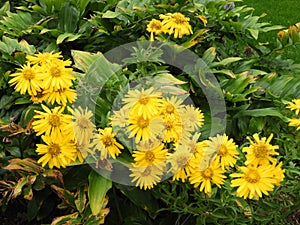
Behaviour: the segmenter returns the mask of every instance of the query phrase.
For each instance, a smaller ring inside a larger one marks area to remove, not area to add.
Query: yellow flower
[[[192,170],[190,175],[189,180],[192,185],[193,183],[196,189],[199,185],[200,187],[200,191],[204,191],[206,193],[211,193],[212,190],[211,183],[215,184],[216,186],[220,188],[223,183],[225,182],[224,180],[227,176],[223,175],[225,171],[222,169],[220,163],[219,163],[215,160],[214,159],[206,169],[202,170],[201,165],[201,157],[200,157],[195,160],[198,160],[198,166]]]
[[[165,165],[164,161],[166,160],[168,150],[164,148],[164,144],[157,140],[153,140],[149,140],[140,142],[137,146],[137,150],[133,151],[132,155],[134,159],[135,163],[134,162],[135,165],[144,167],[154,165],[157,167],[161,167]]]
[[[273,162],[272,163],[276,162],[276,159],[271,156],[274,155],[279,155],[279,153],[275,152],[275,149],[277,149],[280,147],[277,145],[271,145],[270,142],[273,136],[273,134],[270,135],[268,139],[267,140],[264,136],[261,140],[256,132],[253,136],[254,137],[254,141],[252,141],[249,137],[247,138],[250,142],[250,146],[248,147],[243,147],[242,151],[247,153],[246,156],[246,160],[245,165],[252,164],[256,164],[254,165],[263,164],[269,164],[269,162]]]
[[[121,153],[120,149],[124,149],[124,148],[121,144],[117,142],[115,138],[116,134],[114,132],[113,134],[112,128],[108,127],[103,129],[98,129],[98,134],[95,135],[96,140],[95,138],[94,142],[96,149],[98,149],[100,152],[100,160],[108,159],[107,158],[107,153],[114,159]]]
[[[38,163],[41,163],[43,167],[47,164],[51,170],[54,167],[61,168],[59,167],[64,167],[64,168],[69,165],[71,161],[75,161],[76,157],[76,148],[74,144],[68,137],[62,136],[58,136],[55,138],[51,136],[44,136],[43,134],[42,139],[45,143],[46,144],[37,144],[37,148],[36,153],[37,151],[38,155],[43,155],[38,161]]]
[[[57,104],[61,104],[66,107],[67,103],[72,103],[74,102],[76,97],[76,93],[75,90],[68,88],[62,88],[60,89],[59,89],[51,91],[48,90],[44,91],[45,97],[49,103],[53,104],[56,102]]]
[[[289,120],[289,124],[287,125],[292,126],[298,127],[297,128],[298,131],[300,128],[300,119],[298,118],[290,118],[292,119],[287,119]]]
[[[52,110],[48,108],[44,105],[42,103],[42,107],[45,112],[39,111],[34,111],[37,113],[34,117],[34,121],[35,120],[32,124],[33,128],[37,133],[36,135],[46,134],[44,135],[49,136],[50,136],[54,138],[54,139],[64,135],[64,134],[68,134],[71,133],[72,129],[67,125],[71,124],[72,120],[72,119],[71,115],[63,114],[64,108],[65,107],[56,107]]]
[[[228,140],[228,136],[225,135],[227,134],[221,135],[218,134],[216,137],[211,137],[208,143],[208,147],[207,147],[209,152],[216,152],[216,158],[215,160],[221,164],[222,169],[225,169],[229,167],[229,166],[233,167],[235,165],[238,154],[237,149],[236,151],[237,145],[233,142],[233,138]]]
[[[189,23],[190,18],[184,16],[183,14],[179,13],[168,13],[165,15],[159,15],[160,19],[163,19],[162,23],[165,29],[169,29],[168,30],[169,35],[174,34],[174,38],[182,38],[183,35],[189,35],[193,33],[191,26]]]
[[[189,152],[193,154],[197,152],[197,146],[198,140],[201,134],[200,133],[196,133],[191,137],[189,137],[185,136],[181,138],[180,139],[176,144],[175,142],[175,150],[184,148],[188,150]]]
[[[246,167],[240,167],[241,173],[234,173],[229,176],[235,178],[231,182],[231,187],[238,187],[237,192],[237,196],[240,197],[253,199],[257,199],[262,196],[262,194],[268,195],[268,192],[273,190],[274,185],[277,181],[273,176],[273,169],[275,168],[270,165],[264,165],[260,166],[252,164],[250,164]]]
[[[27,55],[26,57],[27,61],[31,63],[32,64],[39,64],[39,65],[47,63],[51,63],[52,61],[53,60],[62,58],[62,56],[60,52],[58,53],[47,52],[43,53],[39,53],[31,55]]]
[[[170,153],[168,154],[167,161],[170,165],[170,173],[174,174],[173,175],[173,180],[180,180],[180,179],[184,182],[187,178],[189,174],[190,170],[188,167],[189,167],[189,161],[192,156],[193,156],[193,152],[192,154],[189,149],[180,147],[179,149],[178,147],[174,153]]]
[[[138,142],[141,140],[146,140],[150,138],[151,137],[151,133],[149,125],[150,125],[150,120],[148,119],[144,119],[144,117],[143,116],[139,116],[131,115],[129,118],[128,122],[129,124],[128,130],[130,131],[130,135],[127,137],[131,138],[135,136],[135,141]]]
[[[46,101],[46,97],[44,93],[43,94],[43,90],[39,91],[35,94],[37,95],[31,95],[31,96],[30,100],[34,103],[42,103],[45,99]]]
[[[93,118],[93,113],[87,108],[86,107],[84,111],[79,105],[78,109],[73,110],[73,123],[69,125],[73,128],[73,129],[75,141],[77,144],[82,145],[88,144],[93,137],[93,132],[95,128],[95,126],[91,120],[92,116]]]
[[[167,98],[162,100],[162,104],[160,108],[160,113],[162,116],[173,117],[180,117],[179,113],[182,109],[183,107],[182,102],[183,104],[183,100],[174,96],[170,97],[172,98]]]
[[[281,168],[282,166],[282,162],[281,162],[276,166],[275,162],[274,164],[272,164],[273,179],[275,180],[275,185],[277,186],[281,185],[280,184],[283,180],[285,176],[284,177],[285,170]]]
[[[10,75],[13,78],[8,82],[11,86],[15,84],[15,90],[20,93],[24,95],[27,91],[29,95],[37,95],[38,92],[41,91],[42,82],[42,78],[38,67],[36,66],[31,66],[28,62],[27,65],[23,65],[21,69],[17,69],[17,72]]]
[[[184,129],[186,129],[192,131],[196,130],[197,128],[201,128],[203,125],[204,120],[204,116],[200,109],[198,108],[196,108],[191,105],[188,105],[184,107],[184,108],[181,112],[182,124],[183,122]]]
[[[153,188],[157,183],[161,181],[161,177],[163,173],[163,171],[155,166],[150,166],[144,167],[133,165],[134,166],[130,167],[130,171],[133,172],[128,176],[133,177],[132,182],[136,182],[136,186],[138,187],[139,186],[140,188],[145,190]]]
[[[123,101],[124,105],[124,109],[130,109],[130,114],[138,117],[142,116],[145,120],[149,119],[158,114],[160,105],[161,105],[161,93],[156,91],[152,87],[146,90],[142,89],[142,91],[136,90],[129,90],[127,94],[124,97]]]
[[[72,68],[68,68],[66,67],[71,65],[71,61],[64,61],[56,59],[57,60],[53,60],[49,63],[41,65],[41,70],[45,71],[40,75],[43,80],[43,89],[51,92],[65,88],[68,88],[72,86],[72,81],[76,78],[71,74]]]
[[[179,118],[169,116],[165,116],[164,120],[165,128],[163,132],[165,134],[164,139],[163,137],[164,142],[170,143],[171,142],[177,142],[182,136],[183,132],[181,120],[180,116]]]
[[[151,33],[150,40],[153,41],[154,41],[154,34],[157,35],[158,35],[163,32],[166,32],[165,28],[163,26],[161,21],[154,19],[153,18],[147,26],[147,29],[146,30]]]
[[[122,107],[121,109],[117,111],[113,111],[113,115],[110,116],[110,125],[113,127],[122,127],[122,128],[127,126],[128,124],[129,110]]]
[[[289,104],[286,108],[288,108],[292,111],[293,110],[295,110],[295,114],[298,115],[300,110],[300,99],[293,99],[291,103],[290,101]]]
[[[77,151],[76,151],[78,160],[82,163],[83,163],[85,158],[87,158],[88,154],[89,151],[90,153],[89,147],[89,143],[78,144],[77,142],[76,147]]]

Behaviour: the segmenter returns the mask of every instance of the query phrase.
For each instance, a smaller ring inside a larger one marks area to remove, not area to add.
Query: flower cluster
[[[73,68],[69,68],[71,61],[67,60],[61,60],[62,57],[60,53],[38,53],[33,55],[29,55],[26,57],[27,61],[25,65],[18,69],[17,72],[10,75],[12,78],[9,82],[10,85],[15,85],[15,90],[23,94],[27,93],[31,96],[31,100],[36,103],[40,103],[44,101],[51,104],[57,103],[60,104],[65,105],[69,102],[74,102],[76,95],[75,90],[71,89],[72,81],[76,79],[71,72]]]
[[[128,137],[134,140],[135,146],[132,155],[134,161],[130,169],[131,171],[132,182],[136,182],[136,185],[143,189],[151,188],[162,179],[164,172],[173,174],[182,169],[187,161],[192,155],[195,150],[196,142],[200,135],[198,132],[200,127],[203,125],[204,117],[201,111],[193,106],[183,104],[183,99],[174,96],[168,97],[164,97],[160,91],[152,88],[137,90],[129,90],[124,96],[122,103],[122,107],[114,112],[110,118],[113,129],[126,131]],[[184,179],[187,174],[183,171],[178,177]]]
[[[151,20],[147,26],[147,30],[151,35],[150,40],[154,41],[154,34],[157,35],[164,33],[171,35],[173,34],[175,39],[176,38],[182,38],[183,35],[188,35],[193,34],[192,28],[190,24],[189,23],[190,18],[186,17],[182,14],[178,12],[174,13],[168,13],[165,15],[159,15],[159,16],[161,20],[153,19]]]
[[[288,108],[292,111],[295,110],[295,115],[298,116],[300,109],[300,99],[293,99],[292,102],[289,102],[287,108]],[[293,126],[297,127],[297,131],[298,130],[300,129],[300,118],[290,118],[289,121],[289,126]]]
[[[279,148],[277,145],[271,145],[270,142],[273,136],[274,135],[270,135],[268,139],[264,137],[260,139],[257,133],[253,135],[254,141],[248,138],[250,142],[250,146],[246,147],[243,147],[242,151],[246,153],[246,158],[245,165],[239,168],[240,172],[231,174],[234,179],[230,182],[232,187],[238,187],[237,192],[237,196],[245,198],[256,199],[262,197],[262,194],[268,195],[268,193],[274,189],[274,186],[278,186],[284,177],[284,171],[285,170],[281,169],[282,163],[276,164],[277,159],[271,156],[278,155],[278,152],[274,151]]]
[[[35,114],[33,118],[32,127],[37,136],[41,136],[43,143],[37,145],[36,153],[43,156],[37,161],[45,167],[48,163],[49,168],[57,167],[58,168],[68,166],[78,158],[83,163],[83,153],[84,146],[88,144],[88,140],[92,134],[94,126],[90,119],[92,115],[90,111],[84,110],[80,108],[73,110],[69,109],[65,106],[75,101],[76,93],[72,88],[75,78],[72,73],[72,68],[69,68],[72,62],[68,60],[64,61],[60,53],[51,53],[47,52],[26,56],[27,63],[15,73],[11,74],[12,79],[8,82],[12,85],[15,85],[15,90],[23,94],[29,94],[33,102],[37,104],[41,102],[41,110],[35,110]]]

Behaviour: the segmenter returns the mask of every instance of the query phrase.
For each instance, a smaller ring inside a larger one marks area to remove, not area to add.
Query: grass
[[[267,15],[261,19],[261,22],[268,22],[274,25],[282,25],[287,28],[291,25],[300,22],[300,7],[299,0],[286,0],[282,1],[278,0],[244,0],[243,3],[244,4],[254,8],[254,15],[261,15],[264,13]],[[283,54],[283,58],[289,58],[294,60],[295,62],[300,63],[300,45],[295,45],[297,46],[292,46],[286,49],[286,50]],[[274,42],[276,41],[277,31],[273,31],[264,36],[264,34],[260,36],[261,41],[266,42],[264,41]]]

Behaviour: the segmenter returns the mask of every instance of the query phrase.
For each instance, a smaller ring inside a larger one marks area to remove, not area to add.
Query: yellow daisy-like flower
[[[95,128],[95,126],[91,120],[92,116],[93,118],[93,114],[88,108],[82,109],[79,105],[78,109],[75,109],[72,114],[73,114],[73,123],[69,125],[73,128],[73,130],[75,141],[78,145],[84,145],[90,143],[90,141],[93,137],[93,132]]]
[[[144,117],[142,116],[132,116],[131,118],[129,117],[128,123],[130,124],[128,128],[128,129],[131,133],[130,132],[129,138],[136,136],[136,142],[138,142],[141,140],[145,140],[150,138],[151,136],[151,134],[149,126],[149,119],[144,119]]]
[[[46,97],[44,93],[43,94],[43,90],[39,91],[35,94],[37,95],[31,95],[31,96],[30,100],[34,103],[42,103],[45,99],[46,101]]]
[[[212,190],[211,183],[215,184],[216,186],[220,188],[221,186],[225,181],[226,176],[224,174],[225,171],[222,169],[220,163],[219,163],[215,160],[213,160],[207,168],[203,170],[200,167],[201,158],[197,160],[199,161],[199,166],[193,169],[190,175],[189,180],[192,185],[193,183],[195,188],[196,188],[200,186],[199,190],[202,191],[204,190],[205,193],[211,193]]]
[[[254,141],[252,141],[248,136],[247,138],[250,142],[250,146],[248,147],[243,147],[242,151],[247,153],[246,156],[246,160],[245,165],[252,164],[258,165],[260,164],[264,164],[268,165],[270,161],[271,162],[273,163],[277,160],[271,156],[274,155],[278,155],[280,154],[274,150],[279,148],[279,146],[277,145],[271,145],[270,142],[273,136],[273,134],[270,135],[268,139],[267,140],[264,136],[261,140],[256,132],[253,136],[254,137]]]
[[[73,74],[72,76],[72,68],[66,68],[71,65],[71,61],[64,61],[60,60],[56,59],[58,60],[52,60],[51,63],[41,65],[41,70],[45,71],[41,74],[41,78],[43,79],[43,89],[46,90],[50,91],[50,92],[62,89],[71,87],[72,85],[72,81],[76,79],[75,78]]]
[[[67,125],[71,124],[72,120],[72,119],[71,115],[63,114],[64,108],[65,107],[56,107],[52,109],[47,108],[46,106],[42,104],[41,106],[45,112],[35,110],[36,114],[37,113],[34,117],[34,121],[35,120],[32,124],[33,128],[37,133],[36,135],[46,134],[44,135],[49,136],[50,136],[54,138],[54,139],[67,134],[71,133],[72,129]]]
[[[300,110],[300,99],[293,99],[292,102],[287,103],[290,104],[285,108],[289,108],[292,112],[292,110],[295,110],[295,114],[298,115]]]
[[[229,167],[229,166],[233,167],[234,166],[236,162],[236,158],[238,157],[237,146],[234,142],[232,138],[228,140],[228,136],[226,134],[222,135],[218,135],[215,137],[211,137],[209,142],[208,143],[208,151],[212,152],[216,152],[216,158],[217,162],[220,162],[222,169],[225,169]]]
[[[235,178],[231,182],[231,187],[238,187],[237,192],[237,196],[240,197],[253,199],[257,199],[262,196],[262,194],[268,195],[268,192],[273,190],[274,184],[278,181],[273,177],[274,171],[273,173],[274,166],[273,168],[270,164],[261,166],[250,164],[246,167],[240,167],[241,173],[234,173],[229,176]]]
[[[109,127],[102,129],[98,129],[98,134],[95,135],[95,140],[93,140],[96,148],[97,149],[100,151],[100,160],[103,160],[108,158],[107,153],[114,159],[121,153],[120,149],[124,149],[124,148],[121,144],[117,142],[115,138],[116,134],[114,133],[113,132],[111,127]]]
[[[287,125],[292,126],[298,127],[297,128],[298,131],[300,128],[300,119],[298,118],[293,118],[289,119],[289,124]]]
[[[197,152],[197,146],[198,140],[201,134],[199,133],[195,133],[192,137],[186,136],[181,137],[179,141],[176,143],[175,144],[175,150],[179,149],[183,149],[183,148],[188,150],[189,152],[193,154]]]
[[[144,167],[133,165],[130,169],[130,170],[132,173],[128,176],[133,177],[132,182],[136,182],[136,187],[140,186],[140,189],[144,189],[145,190],[153,188],[157,183],[161,181],[161,177],[163,173],[163,171],[159,168],[155,166],[150,166]]]
[[[66,88],[61,88],[61,89],[50,91],[48,90],[44,91],[45,97],[49,103],[53,104],[56,102],[57,104],[61,104],[66,107],[67,103],[72,103],[74,102],[76,97],[76,93],[74,89]]]
[[[164,166],[168,151],[167,149],[164,149],[164,144],[156,140],[150,140],[152,139],[149,140],[140,142],[137,146],[137,150],[133,151],[132,155],[134,159],[135,163],[134,162],[135,165],[144,167],[154,165],[157,167],[161,167]]]
[[[78,159],[82,164],[84,161],[86,157],[87,159],[88,153],[89,151],[90,153],[89,147],[89,143],[78,144],[77,142],[76,146],[77,152],[76,150],[77,156],[75,160],[78,158]]]
[[[272,164],[273,178],[275,181],[275,185],[277,186],[281,185],[280,184],[283,180],[285,176],[285,174],[284,176],[285,170],[280,167],[282,167],[282,163],[281,161],[278,165],[274,164],[276,163]]]
[[[173,180],[181,180],[184,182],[187,178],[189,175],[190,169],[187,169],[188,166],[189,168],[189,161],[193,155],[190,151],[189,149],[180,147],[173,153],[169,153],[167,159],[167,163],[171,164],[170,165],[170,173],[174,174],[173,175]]]
[[[31,63],[32,64],[37,64],[42,65],[40,64],[50,63],[54,60],[62,58],[62,56],[60,52],[58,53],[49,52],[41,53],[39,51],[39,53],[31,55],[27,55],[26,57],[27,61]]]
[[[43,134],[42,139],[45,143],[46,144],[37,144],[37,148],[36,153],[37,151],[38,155],[43,155],[38,161],[38,163],[41,163],[43,167],[47,164],[51,170],[54,167],[61,168],[59,167],[64,167],[68,166],[71,162],[71,161],[75,161],[76,157],[76,148],[73,142],[68,137],[62,136],[58,136],[55,138],[51,136],[44,136]]]
[[[191,25],[189,23],[190,18],[184,16],[183,14],[179,13],[168,13],[165,15],[159,15],[160,19],[163,19],[162,23],[166,30],[167,28],[169,34],[174,34],[174,38],[182,38],[183,35],[189,35],[193,33]]]
[[[122,127],[122,128],[127,126],[128,124],[129,110],[122,107],[121,109],[117,111],[113,111],[113,115],[110,116],[110,125],[113,127]]]
[[[202,127],[204,122],[204,116],[200,109],[198,108],[193,107],[192,105],[186,105],[182,111],[181,109],[181,116],[183,125],[185,129],[193,131],[197,129]]]
[[[124,105],[124,109],[130,109],[130,114],[139,117],[143,117],[145,121],[146,120],[149,119],[158,114],[160,106],[161,106],[161,93],[156,91],[152,87],[146,90],[142,89],[142,91],[136,90],[129,90],[127,94],[124,97],[123,101]]]
[[[163,99],[162,104],[160,108],[161,108],[160,114],[163,116],[174,117],[180,117],[179,113],[182,109],[183,107],[182,102],[183,104],[183,100],[174,96],[173,96],[170,98]]]
[[[154,19],[152,19],[147,26],[147,29],[146,30],[151,33],[150,36],[150,40],[153,41],[154,41],[154,34],[157,35],[162,34],[160,33],[165,32],[167,31],[164,26],[163,26],[161,21]]]
[[[13,78],[8,82],[11,86],[14,85],[16,86],[14,87],[17,92],[19,92],[24,95],[28,92],[29,95],[37,95],[38,92],[41,91],[42,82],[42,78],[40,75],[39,69],[37,66],[33,66],[32,67],[30,63],[27,63],[27,65],[23,65],[21,69],[19,68],[16,73],[11,74],[9,75]]]

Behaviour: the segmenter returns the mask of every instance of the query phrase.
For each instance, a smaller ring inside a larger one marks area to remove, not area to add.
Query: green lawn
[[[299,0],[282,0],[284,1],[276,0],[244,0],[242,3],[255,8],[254,15],[260,15],[264,13],[268,14],[260,21],[272,23],[274,25],[282,25],[287,28],[291,25],[300,22],[300,7]],[[290,58],[294,60],[300,64],[300,45],[295,46],[297,47],[292,46],[288,48],[284,54],[284,58]],[[260,37],[262,41],[275,41],[277,32],[270,32],[267,36],[263,35]]]

